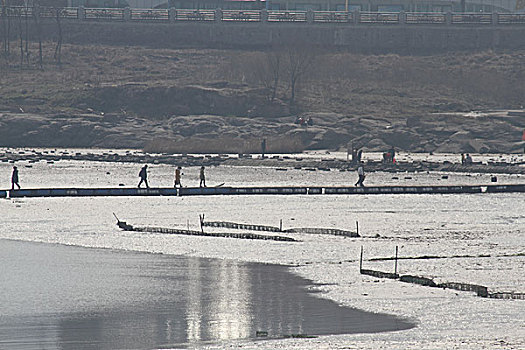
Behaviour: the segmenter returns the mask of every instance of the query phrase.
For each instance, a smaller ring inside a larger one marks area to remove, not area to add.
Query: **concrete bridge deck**
[[[196,187],[172,188],[126,188],[122,187],[114,188],[43,188],[12,190],[0,190],[0,198],[41,197],[85,197],[108,196],[187,196],[210,195],[320,195],[343,194],[349,195],[368,194],[461,194],[484,193],[525,192],[525,184],[512,184],[510,185],[462,185],[439,186],[378,186],[356,187],[317,187],[302,186],[294,187],[211,187],[202,188]]]

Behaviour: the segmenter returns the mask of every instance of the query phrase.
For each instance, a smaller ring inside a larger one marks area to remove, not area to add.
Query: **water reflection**
[[[57,348],[62,349],[142,349],[210,341],[251,338],[258,331],[266,331],[270,336],[303,333],[312,335],[395,330],[409,328],[410,324],[390,316],[373,314],[341,307],[332,302],[314,297],[305,291],[308,281],[289,273],[285,267],[272,265],[250,264],[234,261],[204,259],[98,250],[0,240],[0,251],[5,268],[0,272],[0,276],[10,287],[0,298],[2,307],[11,301],[0,319],[0,348],[19,349]]]

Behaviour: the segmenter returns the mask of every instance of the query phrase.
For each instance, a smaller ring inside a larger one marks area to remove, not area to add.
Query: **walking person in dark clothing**
[[[352,164],[357,164],[358,160],[357,159],[358,149],[354,148],[352,148]]]
[[[150,188],[149,187],[147,179],[147,165],[144,165],[141,169],[139,173],[140,181],[138,185],[139,189],[140,188],[142,183],[144,182],[146,186],[146,188]]]
[[[19,189],[21,188],[19,184],[19,179],[18,170],[16,166],[13,166],[12,179],[11,177],[12,188],[10,189],[14,190],[15,184]]]
[[[181,175],[182,175],[181,171],[181,167],[180,166],[176,168],[175,173],[175,180],[174,187],[178,187],[176,186],[182,187],[181,182]]]
[[[203,166],[201,166],[200,173],[200,183],[199,187],[206,187],[205,180],[205,175],[204,171],[205,167]]]
[[[266,139],[263,139],[261,143],[261,152],[263,160],[265,158],[266,148]]]
[[[357,171],[359,178],[355,185],[356,186],[364,187],[363,181],[364,182],[366,176],[365,175],[363,164],[361,163],[358,168]]]
[[[362,156],[362,149],[359,149],[357,153],[357,161],[358,163],[361,162]]]
[[[393,163],[395,162],[395,156],[396,154],[395,149],[393,146],[390,150],[390,158],[391,156],[390,162]]]

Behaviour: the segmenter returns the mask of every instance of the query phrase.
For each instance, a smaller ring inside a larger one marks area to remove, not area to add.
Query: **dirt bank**
[[[363,55],[338,52],[314,52],[297,82],[294,101],[290,102],[290,52],[279,52],[281,64],[273,98],[268,76],[272,56],[258,51],[187,49],[159,49],[94,45],[63,45],[61,66],[53,62],[54,43],[44,43],[44,68],[36,69],[36,43],[29,44],[30,60],[21,66],[13,50],[9,60],[0,62],[0,146],[93,147],[144,148],[153,151],[178,152],[183,144],[188,152],[249,152],[264,138],[269,139],[268,152],[285,150],[271,149],[279,142],[281,148],[290,145],[288,151],[305,149],[342,149],[350,143],[368,150],[384,150],[391,146],[413,152],[482,152],[504,153],[524,151],[521,138],[525,123],[524,113],[489,112],[498,109],[520,109],[525,95],[525,51],[504,53],[490,52],[448,54],[429,56]],[[313,121],[313,125],[303,126],[294,123],[299,116]],[[471,110],[480,110],[486,113],[464,113]]]

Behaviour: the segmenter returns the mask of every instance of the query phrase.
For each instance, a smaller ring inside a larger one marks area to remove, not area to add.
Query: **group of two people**
[[[471,158],[470,154],[466,154],[466,155],[462,153],[461,156],[461,161],[462,165],[472,164],[473,163],[472,156]]]
[[[396,159],[395,158],[396,152],[394,147],[393,147],[388,151],[383,153],[383,163],[396,163]]]
[[[147,165],[144,165],[141,169],[139,173],[140,181],[138,185],[139,189],[141,186],[143,182],[148,189],[149,185],[147,179]],[[183,169],[179,166],[178,166],[175,171],[175,176],[174,187],[178,187],[176,186],[182,187],[181,182],[181,176],[184,174],[180,171]],[[200,182],[199,187],[206,187],[205,178],[205,167],[201,165],[200,172],[200,176],[199,174]]]

